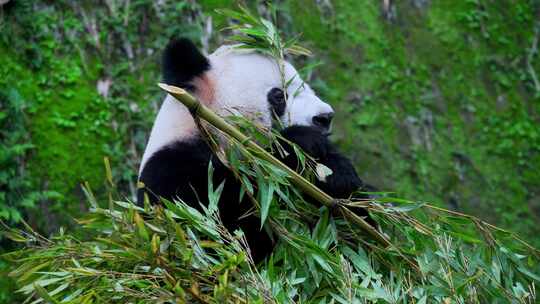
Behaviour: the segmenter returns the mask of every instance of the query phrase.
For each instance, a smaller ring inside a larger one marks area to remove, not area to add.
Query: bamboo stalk
[[[204,105],[186,91],[180,88],[159,82],[158,86],[174,97],[188,108],[192,114],[198,116],[223,132],[234,138],[256,152],[258,156],[287,172],[289,178],[292,183],[306,194],[328,207],[332,207],[335,203],[334,199],[307,180],[299,174],[284,164],[237,129]],[[385,247],[394,247],[390,241],[382,234],[360,217],[357,216],[343,205],[338,204],[339,208],[343,208],[347,209],[343,212],[348,219],[359,226],[370,235],[373,239],[381,244]]]

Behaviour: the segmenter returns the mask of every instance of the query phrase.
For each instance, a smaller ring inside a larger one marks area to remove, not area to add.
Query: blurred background
[[[300,34],[304,45],[314,52],[313,58],[293,58],[297,68],[304,67],[305,80],[337,111],[332,138],[353,161],[362,179],[384,191],[391,191],[404,198],[429,202],[454,210],[474,215],[515,232],[540,247],[540,61],[538,47],[540,36],[540,2],[533,0],[326,0],[309,1],[283,0],[271,2],[278,9],[277,24],[288,38]],[[132,199],[135,191],[137,170],[153,120],[164,96],[156,85],[160,78],[160,53],[171,36],[189,37],[208,53],[225,41],[228,31],[219,31],[230,22],[214,12],[218,8],[236,8],[237,1],[225,0],[183,1],[159,0],[48,1],[42,0],[0,0],[0,219],[11,226],[24,219],[37,229],[47,234],[73,223],[73,218],[88,209],[79,184],[87,181],[96,194],[106,193],[104,157],[109,158],[119,198]],[[268,1],[242,1],[245,5],[269,18]],[[9,302],[8,283],[0,281],[0,301]],[[1,250],[9,250],[13,245],[0,237]]]

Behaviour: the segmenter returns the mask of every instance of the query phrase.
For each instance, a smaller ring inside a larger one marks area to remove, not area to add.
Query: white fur
[[[140,174],[145,163],[155,152],[178,139],[188,139],[197,133],[196,125],[188,109],[178,101],[170,95],[167,95],[156,118],[144,153],[141,161],[141,165],[139,169],[139,174]]]
[[[219,112],[224,112],[236,110],[244,115],[255,115],[256,120],[267,127],[271,127],[271,115],[267,98],[267,93],[274,87],[282,88],[282,78],[277,60],[271,58],[252,51],[248,51],[228,46],[222,46],[209,57],[212,69],[207,74],[214,80],[216,93],[216,102],[214,109]],[[319,99],[311,89],[301,78],[293,66],[287,62],[283,62],[285,82],[292,80],[287,89],[288,97],[286,111],[282,118],[282,122],[285,126],[296,125],[312,125],[312,118],[319,114],[333,112],[332,107]]]
[[[271,58],[252,51],[243,50],[230,46],[222,46],[209,56],[211,69],[205,75],[212,87],[212,94],[206,94],[214,99],[205,101],[209,107],[221,115],[239,114],[244,115],[269,128],[272,122],[272,117],[267,99],[268,92],[275,87],[282,88],[282,78],[277,61]],[[157,116],[145,151],[141,163],[140,171],[150,156],[166,145],[178,140],[188,140],[198,133],[196,126],[188,110],[168,94]],[[312,119],[315,115],[333,112],[332,107],[318,98],[310,87],[304,83],[293,66],[287,62],[283,62],[285,81],[292,80],[287,89],[288,97],[286,111],[282,118],[283,126],[298,125],[304,125],[309,126],[313,124]]]

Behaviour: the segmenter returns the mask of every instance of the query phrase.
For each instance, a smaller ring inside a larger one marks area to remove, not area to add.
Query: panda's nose
[[[312,119],[314,125],[324,130],[325,131],[329,131],[330,127],[334,114],[333,112],[327,112],[329,113],[324,113],[316,115]]]

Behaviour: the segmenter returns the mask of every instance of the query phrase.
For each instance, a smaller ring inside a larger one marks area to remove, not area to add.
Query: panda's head
[[[182,39],[173,41],[166,48],[163,61],[164,83],[179,86],[189,90],[208,106],[220,114],[237,113],[250,117],[266,126],[270,126],[272,122],[272,115],[276,115],[284,126],[297,125],[314,126],[328,133],[333,115],[332,107],[319,99],[310,87],[302,80],[294,67],[287,62],[277,62],[274,58],[252,51],[230,46],[223,46],[207,57],[201,54],[189,40]],[[286,81],[287,87],[283,88]]]
[[[329,133],[333,114],[333,108],[321,100],[301,78],[293,66],[287,62],[277,62],[274,58],[252,51],[231,46],[223,46],[207,57],[200,52],[191,41],[184,39],[170,41],[163,55],[163,81],[167,84],[176,86],[186,89],[212,110],[222,115],[241,114],[266,127],[271,127],[275,117],[279,120],[284,127],[295,125],[313,126],[325,133]],[[187,109],[168,94],[157,116],[142,162],[160,148],[176,140],[186,140],[198,134],[196,126]],[[284,80],[288,84],[284,89]]]

